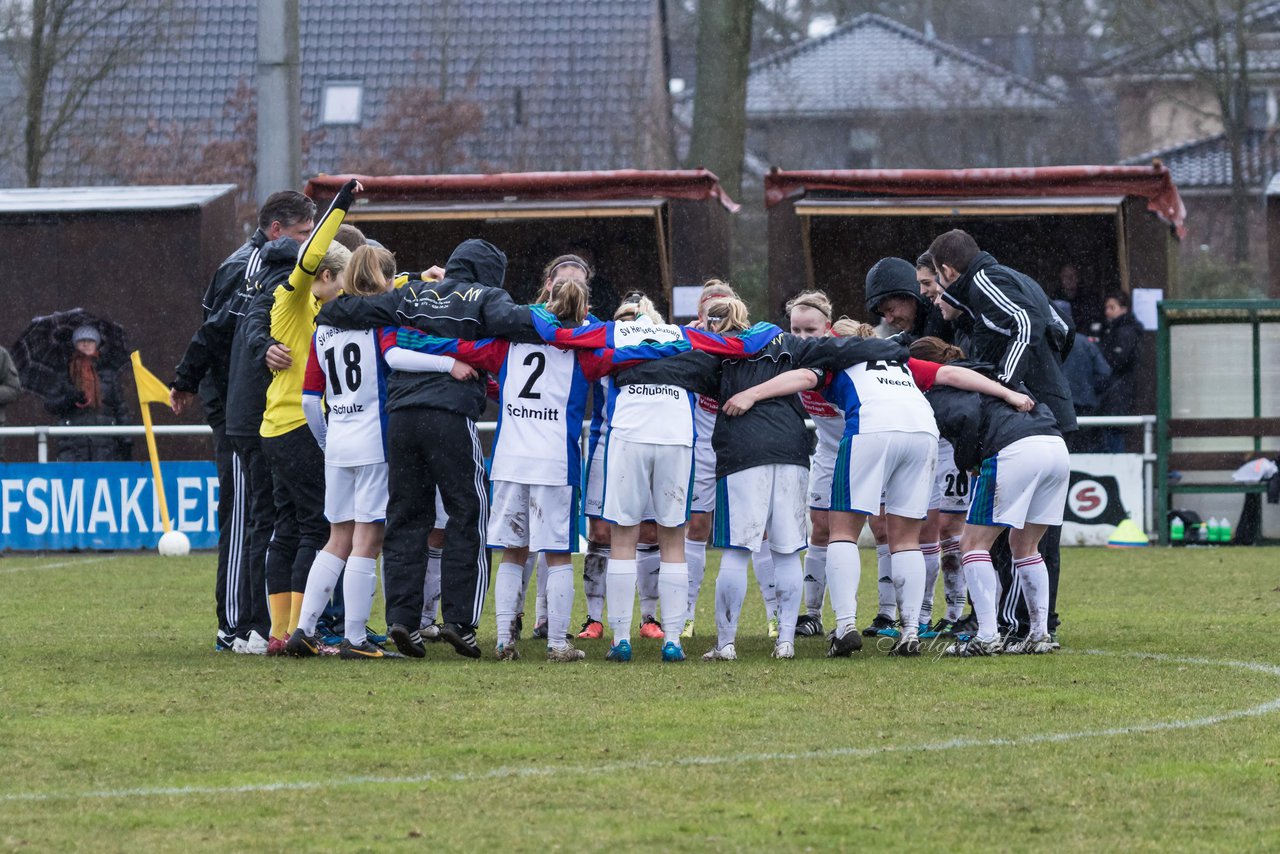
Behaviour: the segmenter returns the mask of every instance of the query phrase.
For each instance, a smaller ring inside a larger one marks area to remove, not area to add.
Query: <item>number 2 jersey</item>
[[[380,336],[394,335],[396,330],[346,330],[320,324],[314,333],[303,384],[303,395],[323,395],[328,406],[328,423],[325,451],[326,463],[344,468],[386,462],[386,381],[387,367],[382,355]]]

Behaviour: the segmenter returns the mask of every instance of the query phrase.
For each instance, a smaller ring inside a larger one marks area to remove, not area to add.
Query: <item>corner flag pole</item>
[[[164,384],[142,365],[139,351],[132,351],[131,357],[152,471],[154,488],[160,512],[163,531],[167,534],[172,529],[164,491],[158,454],[149,407],[152,402],[168,403],[168,391]]]

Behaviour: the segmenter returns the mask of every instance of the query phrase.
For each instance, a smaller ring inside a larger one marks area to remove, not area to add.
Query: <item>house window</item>
[[[1250,91],[1248,103],[1247,125],[1249,129],[1258,130],[1270,129],[1276,127],[1278,108],[1276,90],[1269,89]]]
[[[854,128],[849,131],[845,168],[856,169],[875,168],[877,164],[877,150],[879,146],[879,136],[877,132],[869,129]]]
[[[362,84],[355,81],[327,81],[323,87],[321,118],[323,124],[334,125],[359,124],[361,120],[363,95]]]

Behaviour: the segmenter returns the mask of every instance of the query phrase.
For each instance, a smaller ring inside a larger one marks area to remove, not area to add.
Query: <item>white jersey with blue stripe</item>
[[[542,485],[579,485],[581,473],[580,434],[590,386],[574,352],[546,345],[511,343],[498,374],[500,410],[496,427],[490,476],[493,480]]]
[[[938,431],[932,408],[916,384],[905,362],[881,360],[856,364],[834,375],[831,385],[824,391],[824,396],[843,410],[845,418],[844,436],[893,431],[927,433],[938,438]]]
[[[304,394],[323,394],[328,407],[325,460],[328,464],[345,468],[386,462],[386,384],[387,366],[381,352],[377,330],[347,330],[320,324],[313,337],[314,352],[322,376],[304,378]]]
[[[675,385],[637,384],[620,386],[610,376],[607,409],[610,437],[617,437],[633,443],[692,446],[695,438],[694,417],[695,395]],[[615,349],[665,344],[682,340],[682,327],[664,324],[655,324],[645,319],[615,323],[612,327],[612,344]]]

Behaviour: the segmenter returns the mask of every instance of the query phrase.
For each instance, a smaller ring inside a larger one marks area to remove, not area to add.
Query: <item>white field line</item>
[[[684,757],[671,760],[653,759],[628,760],[584,766],[504,766],[482,771],[391,776],[359,776],[322,780],[285,781],[221,786],[144,787],[70,792],[32,792],[0,795],[0,803],[108,799],[178,797],[330,789],[340,787],[417,785],[438,782],[451,783],[550,777],[557,775],[597,775],[640,770],[667,770],[673,768],[729,766],[756,763],[772,763],[843,758],[866,758],[899,753],[934,752],[971,748],[1012,747],[1201,728],[1241,719],[1261,716],[1280,712],[1280,697],[1253,706],[1207,716],[1089,730],[986,739],[963,738],[915,744],[881,745],[870,747],[844,747],[798,752],[776,752]],[[1117,653],[1090,649],[1079,654],[1152,660],[1164,663],[1241,669],[1280,678],[1280,666],[1253,662],[1205,659],[1142,653]]]
[[[75,567],[115,560],[118,555],[108,555],[99,557],[92,557],[82,560],[74,560],[51,563],[44,563],[28,566],[5,568],[0,568],[0,574],[9,574],[21,572],[49,570],[70,567]]]

